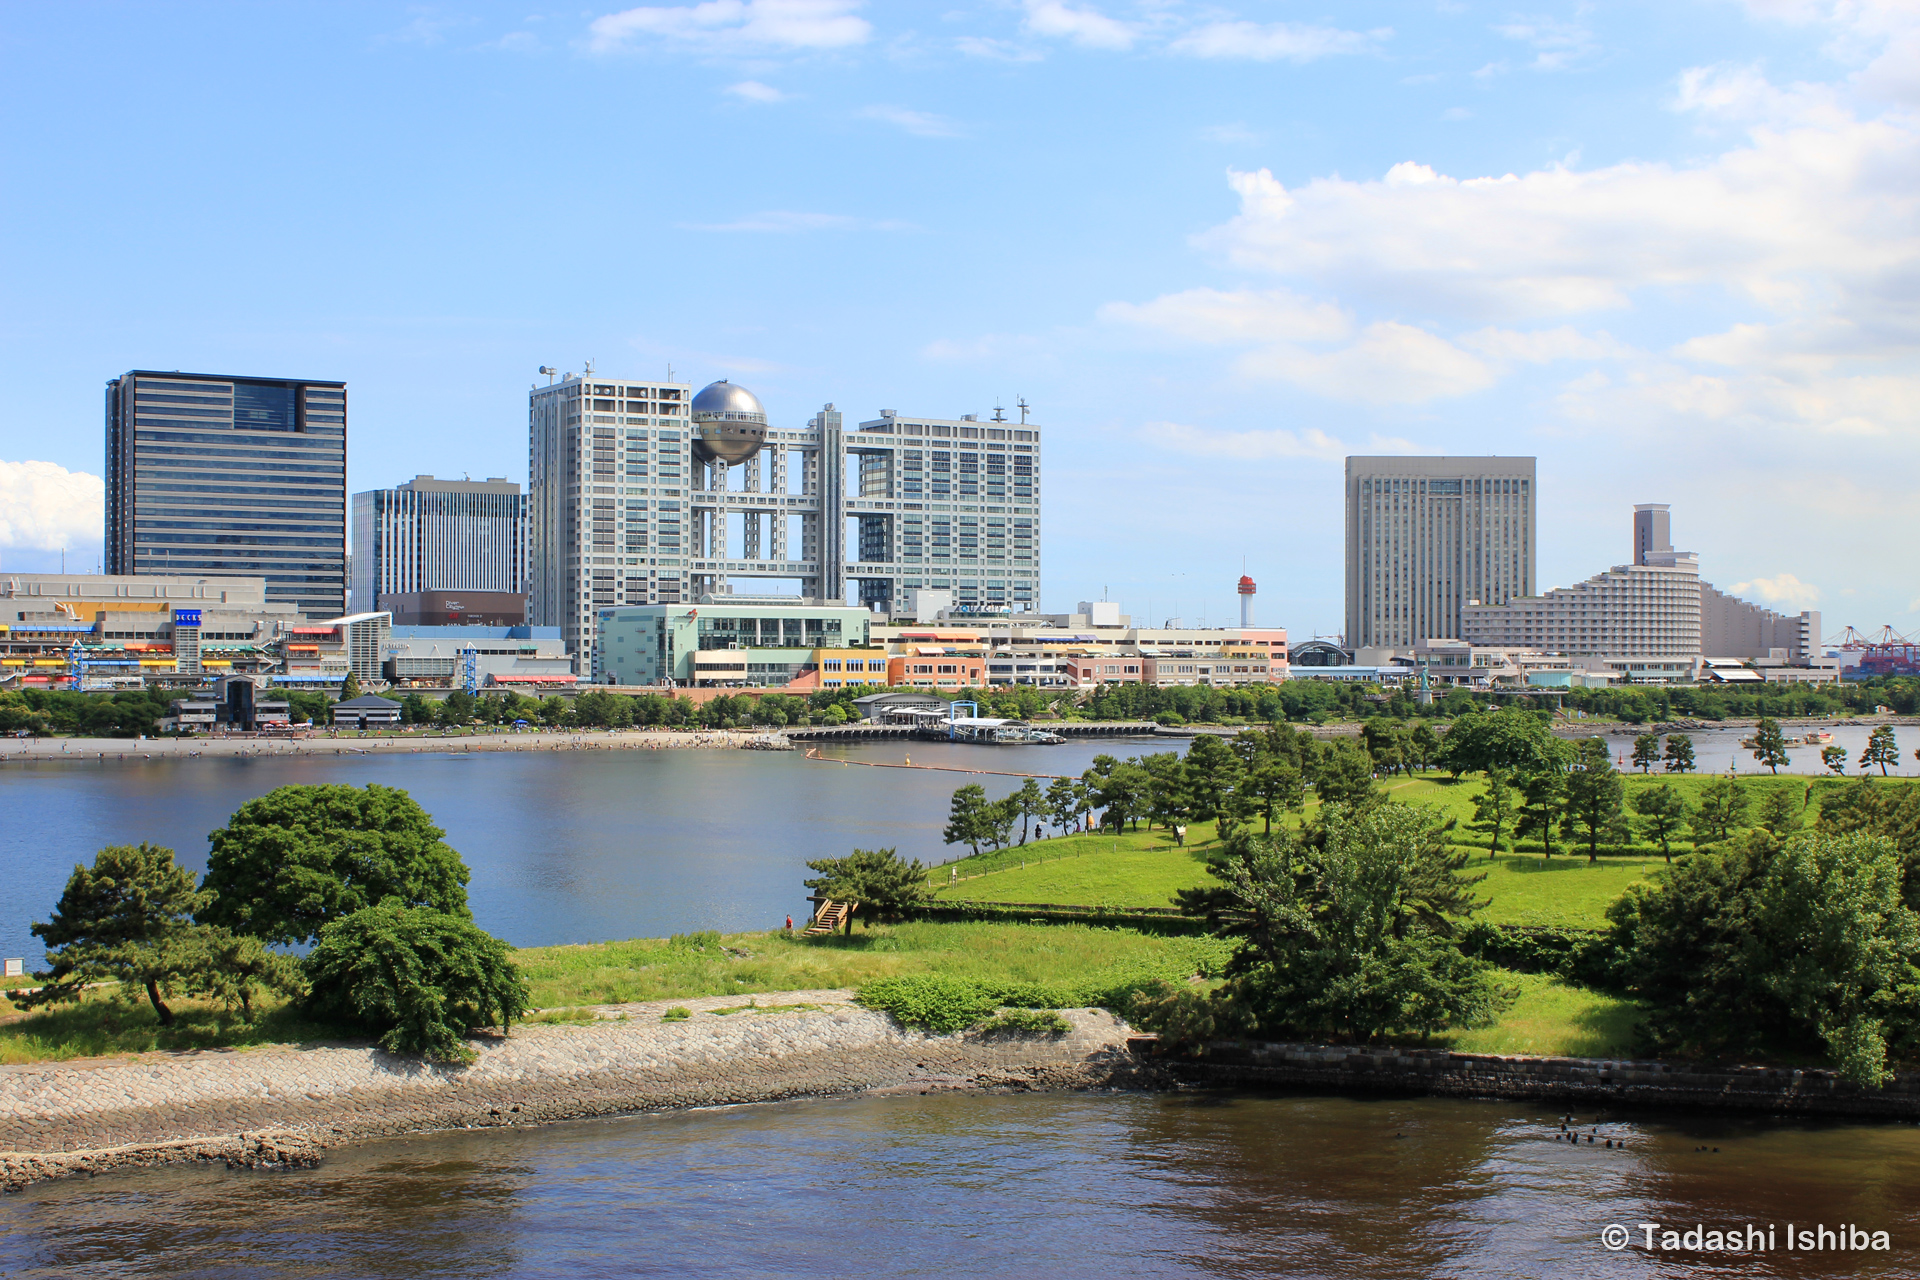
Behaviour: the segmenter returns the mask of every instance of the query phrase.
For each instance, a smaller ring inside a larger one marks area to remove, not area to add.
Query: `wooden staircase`
[[[849,922],[858,902],[838,902],[828,899],[822,900],[811,922],[802,932],[802,936],[817,936],[831,934],[839,927]]]

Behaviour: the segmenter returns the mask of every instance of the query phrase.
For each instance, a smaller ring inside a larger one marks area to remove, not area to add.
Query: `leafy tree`
[[[1834,775],[1844,775],[1848,756],[1848,750],[1845,746],[1831,745],[1822,749],[1821,758],[1823,763]]]
[[[1609,910],[1612,943],[1623,956],[1627,989],[1648,1007],[1646,1030],[1655,1051],[1749,1053],[1770,1046],[1820,1045],[1845,1078],[1869,1087],[1885,1082],[1889,1041],[1910,1041],[1915,1031],[1913,992],[1920,977],[1920,917],[1902,902],[1900,859],[1890,842],[1873,836],[1802,832],[1781,846],[1768,835],[1748,838],[1676,865],[1663,885],[1634,885]]]
[[[1759,762],[1768,766],[1771,772],[1777,775],[1779,766],[1790,764],[1785,737],[1778,721],[1770,717],[1761,717],[1752,740],[1752,755]]]
[[[858,903],[857,913],[870,924],[875,920],[894,920],[928,897],[927,870],[918,860],[906,861],[899,858],[895,849],[855,850],[848,857],[807,861],[806,868],[821,874],[804,882],[806,887],[831,900]],[[850,934],[854,917],[849,914],[846,931]]]
[[[1661,745],[1659,734],[1650,733],[1638,735],[1635,739],[1632,757],[1632,764],[1646,774],[1659,762]]]
[[[1192,772],[1175,752],[1148,754],[1139,760],[1149,779],[1146,803],[1149,822],[1158,821],[1175,836],[1177,844],[1184,845],[1184,828],[1195,811]]]
[[[1667,772],[1686,774],[1695,770],[1695,757],[1693,743],[1689,736],[1682,734],[1669,734],[1666,739],[1664,759],[1664,767]]]
[[[1475,800],[1473,827],[1490,834],[1490,858],[1497,856],[1502,834],[1513,821],[1516,809],[1516,798],[1509,771],[1494,764],[1486,770],[1487,783],[1485,789]]]
[[[1304,806],[1304,792],[1300,769],[1285,760],[1265,754],[1250,771],[1242,784],[1242,791],[1251,802],[1250,812],[1263,818],[1265,831],[1270,834],[1275,813],[1299,810]]]
[[[1124,830],[1129,819],[1136,822],[1146,811],[1151,779],[1144,768],[1131,762],[1119,762],[1103,777],[1088,782],[1093,788],[1093,802],[1102,809],[1102,826],[1112,825],[1117,833]]]
[[[1523,802],[1517,816],[1515,832],[1517,838],[1536,836],[1541,840],[1546,858],[1550,860],[1554,849],[1553,840],[1556,826],[1562,818],[1566,795],[1566,776],[1555,769],[1537,770],[1527,775],[1521,785]]]
[[[1427,719],[1422,719],[1414,726],[1408,739],[1408,746],[1422,773],[1429,770],[1440,751],[1441,740]]]
[[[1046,811],[1045,797],[1036,779],[1028,778],[1013,796],[1021,825],[1020,845],[1024,847],[1035,819],[1042,817]]]
[[[470,918],[465,892],[470,872],[425,811],[402,790],[370,783],[365,789],[331,784],[286,786],[242,805],[224,827],[212,832],[208,871],[201,887],[215,896],[198,914],[200,920],[282,945],[314,940],[327,924],[393,897],[404,907],[428,907],[462,918]]]
[[[1868,741],[1859,758],[1860,768],[1864,771],[1877,764],[1885,777],[1890,766],[1900,763],[1895,732],[1891,725],[1881,725],[1870,733]]]
[[[1486,770],[1490,764],[1525,774],[1546,766],[1555,758],[1554,740],[1546,724],[1537,715],[1515,706],[1492,713],[1472,713],[1458,717],[1443,738],[1437,762],[1456,777]]]
[[[974,856],[978,856],[981,843],[991,836],[991,828],[984,812],[988,803],[984,788],[977,784],[970,784],[957,789],[951,797],[948,823],[943,832],[943,840],[947,845],[966,843]]]
[[[844,706],[836,703],[829,706],[821,717],[821,723],[829,726],[846,724],[848,719],[848,714]]]
[[[1893,787],[1874,783],[1865,776],[1843,787],[1823,792],[1817,826],[1824,832],[1839,835],[1851,834],[1872,835],[1888,840],[1900,856],[1908,905],[1920,909],[1920,787]]]
[[[259,939],[214,926],[200,926],[196,937],[197,953],[185,980],[189,993],[219,999],[230,1012],[237,1004],[244,1020],[252,1022],[254,993],[265,990],[291,996],[305,993],[298,962],[291,956],[269,950]]]
[[[1725,778],[1708,781],[1701,790],[1699,807],[1691,822],[1698,841],[1723,841],[1729,838],[1735,829],[1743,825],[1750,799],[1743,785]]]
[[[1079,788],[1074,779],[1059,777],[1050,783],[1045,793],[1048,820],[1064,835],[1074,828],[1079,817],[1081,796]]]
[[[508,1025],[530,1009],[530,993],[505,944],[465,918],[424,906],[407,906],[390,899],[334,920],[320,930],[318,943],[301,966],[309,987],[308,1008],[318,1015],[354,1022],[380,1033],[380,1044],[392,1053],[418,1053],[433,1061],[470,1062],[476,1056],[463,1040],[473,1026]]]
[[[1666,862],[1672,863],[1671,842],[1685,829],[1692,811],[1683,795],[1666,783],[1637,791],[1632,800],[1632,808],[1641,815],[1646,835],[1660,847]]]
[[[1327,743],[1318,754],[1314,782],[1316,793],[1324,806],[1343,805],[1353,808],[1364,808],[1378,801],[1382,794],[1373,777],[1374,762],[1368,753],[1349,742]]]
[[[362,696],[362,689],[357,677],[353,672],[349,672],[341,683],[339,701],[346,701]]]
[[[206,905],[209,895],[195,890],[191,874],[176,864],[172,850],[144,842],[137,846],[111,846],[100,849],[91,867],[76,865],[48,921],[32,923],[29,932],[47,945],[50,969],[34,974],[40,989],[12,997],[25,1008],[80,1000],[88,984],[113,981],[144,989],[161,1025],[172,1026],[175,1017],[162,998],[172,984],[193,970],[197,957],[192,916]]]
[[[1579,744],[1576,768],[1566,775],[1566,815],[1569,828],[1583,834],[1589,847],[1590,862],[1597,862],[1597,849],[1601,840],[1622,841],[1630,834],[1623,815],[1623,782],[1612,764],[1610,748],[1602,738],[1589,738]]]
[[[1192,741],[1185,760],[1186,788],[1192,799],[1192,808],[1195,816],[1202,819],[1217,818],[1225,811],[1244,770],[1241,760],[1218,736],[1204,734]]]
[[[1784,838],[1801,827],[1802,807],[1791,792],[1783,789],[1774,789],[1762,797],[1758,818],[1759,825],[1778,838]]]
[[[1013,827],[1020,820],[1018,796],[1010,795],[999,800],[990,802],[982,809],[982,816],[987,826],[990,849],[997,850],[1011,845]]]
[[[1397,1029],[1425,1034],[1451,1026],[1483,1025],[1510,1000],[1489,966],[1459,952],[1453,925],[1479,905],[1470,892],[1478,877],[1460,873],[1469,855],[1449,845],[1446,825],[1414,806],[1383,804],[1360,811],[1333,809],[1311,839],[1287,830],[1270,837],[1239,831],[1209,867],[1219,885],[1180,893],[1180,906],[1238,944],[1227,967],[1228,983],[1215,998],[1234,1014],[1230,1020],[1272,1035],[1335,1036],[1363,1041]]]
[[[420,693],[413,692],[406,695],[401,703],[400,716],[402,724],[432,724],[435,718],[435,708],[433,702]]]
[[[478,708],[478,700],[463,689],[454,689],[435,709],[435,718],[438,724],[444,727],[458,727],[466,725],[473,719]],[[604,694],[585,694],[582,698],[606,698],[612,696]]]

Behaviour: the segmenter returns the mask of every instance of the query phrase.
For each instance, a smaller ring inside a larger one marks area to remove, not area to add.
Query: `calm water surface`
[[[149,840],[174,848],[183,866],[203,871],[209,834],[246,800],[291,783],[377,783],[405,788],[426,808],[473,871],[468,893],[478,924],[519,947],[668,934],[698,929],[757,930],[806,913],[804,861],[867,847],[891,847],[930,863],[956,855],[940,838],[953,789],[976,780],[995,798],[1018,788],[1019,778],[873,768],[806,761],[800,752],[620,750],[401,756],[41,762],[0,767],[0,953],[40,965],[43,953],[27,926],[47,916],[75,862],[89,859],[103,845]],[[1042,773],[1081,773],[1101,751],[1122,755],[1183,749],[1183,742],[1109,739],[1042,747],[983,748],[923,743],[865,743],[827,749],[836,757]]]
[[[156,1171],[38,1187],[0,1202],[0,1272],[9,1276],[547,1277],[811,1275],[1276,1276],[1290,1277],[1911,1276],[1920,1272],[1920,1132],[1912,1128],[1646,1116],[1599,1121],[1624,1152],[1550,1142],[1550,1116],[1507,1103],[1293,1096],[943,1096],[820,1101],[382,1142],[335,1153],[319,1170],[280,1172]],[[1607,1223],[1730,1224],[1853,1223],[1892,1235],[1892,1253],[1706,1255],[1603,1250],[1598,1233]]]

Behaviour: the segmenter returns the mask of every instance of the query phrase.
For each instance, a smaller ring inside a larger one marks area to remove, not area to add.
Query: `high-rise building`
[[[1460,638],[1463,607],[1469,600],[1496,605],[1534,592],[1536,535],[1535,459],[1528,457],[1348,457],[1345,472],[1345,643],[1352,648],[1407,645],[1431,638]]]
[[[483,481],[443,480],[423,475],[393,488],[356,493],[352,500],[353,555],[352,578],[354,608],[359,611],[386,610],[402,625],[444,621],[448,603],[460,603],[459,616],[507,617],[507,625],[524,621],[526,558],[525,531],[526,499],[517,484],[500,477]]]
[[[952,590],[957,608],[984,612],[1023,612],[1037,608],[1039,571],[1039,428],[1033,424],[911,417],[889,411],[849,432],[831,403],[797,429],[770,425],[760,401],[744,387],[721,380],[692,395],[690,386],[572,375],[532,391],[530,405],[530,621],[560,627],[583,672],[591,670],[598,613],[617,605],[693,603],[705,598],[836,605],[857,590],[859,604],[891,612],[916,588]],[[758,597],[737,593],[738,584],[779,584],[784,590]]]
[[[1790,663],[1805,665],[1819,652],[1821,616],[1817,611],[1787,616],[1722,593],[1701,579],[1697,555],[1675,550],[1670,541],[1670,512],[1666,504],[1642,504],[1634,508],[1633,562],[1615,566],[1576,585],[1512,598],[1500,605],[1472,600],[1464,611],[1461,638],[1480,646],[1529,648],[1570,657],[1608,659],[1624,678],[1635,682],[1691,679],[1692,662],[1700,657],[1765,658],[1778,648]]]
[[[105,557],[107,574],[253,576],[265,578],[267,601],[289,603],[308,616],[337,617],[346,607],[346,392],[344,382],[219,376],[135,369],[107,383],[105,401],[106,449]]]
[[[678,603],[687,596],[688,479],[692,469],[690,384],[609,378],[590,372],[534,388],[530,394],[529,488],[527,497],[528,619],[534,626],[557,627],[583,672],[591,669],[598,610],[624,604]]]

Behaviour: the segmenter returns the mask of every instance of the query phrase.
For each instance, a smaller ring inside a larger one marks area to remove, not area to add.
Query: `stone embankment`
[[[0,1066],[0,1186],[12,1191],[35,1181],[164,1163],[210,1161],[248,1167],[312,1164],[333,1144],[408,1132],[522,1125],[605,1115],[872,1091],[970,1088],[1067,1089],[1138,1083],[1143,1069],[1126,1047],[1126,1026],[1104,1010],[1065,1010],[1072,1031],[1061,1036],[926,1036],[849,1002],[849,991],[780,993],[755,997],[759,1005],[813,1005],[782,1010],[738,1007],[749,997],[600,1007],[592,1024],[527,1024],[477,1040],[478,1060],[469,1067],[439,1066],[361,1046],[284,1047],[142,1055],[138,1059]],[[696,1011],[687,1021],[661,1020],[675,1002]]]
[[[1920,1119],[1920,1072],[1899,1073],[1884,1089],[1865,1089],[1846,1083],[1832,1071],[1778,1067],[1468,1054],[1441,1049],[1363,1048],[1284,1043],[1220,1044],[1196,1058],[1172,1057],[1156,1059],[1169,1075],[1187,1084],[1229,1087],[1289,1087],[1525,1100],[1563,1105],[1759,1112],[1783,1115]]]

